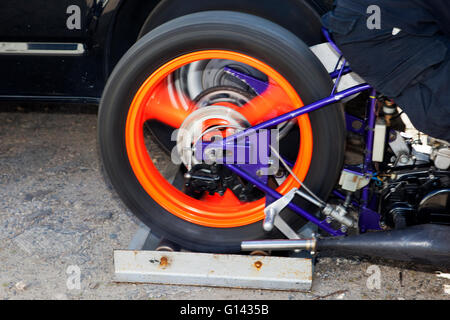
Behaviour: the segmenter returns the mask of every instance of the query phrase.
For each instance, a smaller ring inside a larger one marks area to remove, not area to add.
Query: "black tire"
[[[312,0],[308,1],[300,0],[280,0],[275,2],[274,0],[216,0],[212,1],[196,0],[189,0],[189,4],[184,0],[162,0],[155,8],[147,18],[139,33],[138,39],[162,24],[179,17],[195,13],[209,11],[228,11],[246,13],[266,19],[275,23],[290,31],[305,42],[309,46],[315,45],[321,43],[323,39],[321,31],[321,21],[320,17],[327,11],[323,2],[331,0]]]
[[[271,66],[287,79],[298,92],[304,103],[307,104],[327,96],[330,92],[332,84],[327,72],[305,44],[290,32],[275,24],[264,19],[246,14],[223,11],[211,11],[188,15],[171,21],[157,28],[138,41],[124,56],[114,70],[105,88],[100,106],[98,123],[99,147],[105,170],[121,199],[139,219],[149,226],[154,233],[178,244],[187,249],[206,252],[235,252],[240,250],[240,241],[278,236],[276,232],[269,234],[265,233],[260,222],[245,226],[232,228],[216,228],[206,227],[187,222],[164,210],[144,190],[133,173],[126,152],[124,133],[126,120],[130,104],[141,84],[159,67],[178,56],[198,50],[218,49],[235,51],[254,57]],[[314,140],[313,159],[305,183],[322,198],[327,198],[334,186],[343,163],[345,134],[343,113],[340,105],[333,105],[310,114]],[[286,209],[282,216],[295,227],[301,226],[305,221]],[[315,210],[314,207],[304,202],[298,202],[308,210]]]

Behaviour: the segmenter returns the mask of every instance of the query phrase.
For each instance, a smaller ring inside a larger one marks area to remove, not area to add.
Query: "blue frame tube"
[[[227,137],[217,144],[212,141],[211,146],[220,147],[218,144],[222,143],[224,147],[228,143],[234,143],[234,140],[240,139],[248,135],[249,132],[253,132],[258,130],[271,128],[276,126],[284,122],[289,121],[297,117],[337,102],[343,99],[366,90],[372,89],[371,85],[365,84],[361,84],[332,95],[328,97],[313,103],[294,110],[292,111],[249,128],[228,137]]]
[[[346,66],[344,68],[334,71],[329,74],[332,79],[334,79],[338,77],[340,75],[345,75],[352,72],[352,69],[350,67]]]
[[[336,230],[331,227],[325,220],[321,221],[316,217],[294,204],[295,203],[290,202],[287,206],[296,213],[308,220],[319,226],[323,230],[334,236],[340,236],[345,235],[340,230]],[[230,164],[225,164],[225,166],[235,173],[248,181],[253,184],[267,195],[276,199],[283,197],[281,194],[262,183],[256,179],[252,176],[248,174],[243,170],[241,170],[238,166]]]
[[[250,131],[254,132],[261,129],[267,129],[302,115],[332,104],[354,95],[363,91],[370,90],[370,97],[368,105],[368,113],[366,139],[366,148],[363,171],[367,172],[371,169],[372,161],[372,154],[374,135],[374,129],[376,117],[376,90],[367,84],[361,84],[345,90],[341,92],[335,93],[336,83],[330,96],[313,103],[264,122],[237,133],[224,139],[221,142],[211,143],[214,147],[223,148],[229,143],[233,143],[239,139],[245,137]],[[367,227],[374,229],[379,229],[379,214],[373,211],[368,208],[369,194],[369,189],[367,185],[363,190],[362,195],[362,206],[358,205],[360,212],[360,227],[364,232]],[[244,170],[233,164],[226,164],[224,165],[239,176],[247,180],[265,193],[266,195],[275,199],[279,199],[284,196],[272,189]],[[287,205],[291,210],[312,222],[325,231],[334,236],[340,236],[345,234],[340,231],[333,229],[325,220],[321,221],[315,216],[307,212],[291,202]],[[329,74],[332,79],[339,78],[343,75],[352,72],[351,68],[344,64],[343,67]],[[327,29],[322,28],[322,32],[335,51],[342,56],[342,52],[333,41],[330,34]],[[362,220],[366,221],[362,223]]]
[[[256,131],[263,129],[268,129],[277,125],[313,111],[340,101],[346,98],[367,90],[371,90],[371,95],[369,103],[369,108],[368,131],[366,135],[366,155],[364,161],[364,171],[368,171],[371,164],[371,156],[373,145],[373,131],[375,120],[375,108],[376,100],[375,96],[376,92],[369,84],[361,84],[337,93],[332,92],[330,96],[305,106],[303,106],[292,111],[249,128],[228,137],[220,141],[211,142],[208,146],[215,148],[226,148],[227,144],[235,144],[236,141],[243,138]],[[239,176],[250,182],[262,191],[268,196],[276,200],[282,198],[283,195],[272,189],[251,174],[242,169],[237,165],[225,163],[224,165]],[[315,216],[309,213],[291,202],[287,205],[291,210],[315,224],[323,230],[334,236],[341,236],[345,234],[339,230],[334,230],[326,220],[321,221]],[[336,78],[352,71],[349,67],[344,67],[330,74],[331,78]],[[368,188],[363,189],[362,201],[363,199],[363,209],[367,209],[364,204],[368,201]],[[364,215],[366,210],[361,213]],[[330,38],[329,42],[333,44]]]
[[[369,84],[361,84],[325,98],[309,105],[300,108],[252,127],[228,137],[221,141],[223,147],[230,141],[234,143],[235,139],[239,139],[246,136],[250,130],[256,131],[257,130],[269,128],[302,115],[337,102],[347,97],[366,90],[371,90],[372,97],[374,93],[374,89]],[[272,189],[237,166],[233,164],[225,164],[225,166],[238,175],[253,184],[267,195],[275,199],[279,199],[284,196]],[[322,221],[313,215],[307,212],[293,203],[291,201],[287,206],[296,213],[315,224],[323,230],[334,236],[340,236],[345,234],[339,230],[335,230],[324,220]],[[369,123],[373,125],[375,116],[373,109],[375,105],[376,99],[371,98],[370,104],[371,110],[369,117]],[[368,135],[369,144],[373,145],[373,136]],[[366,164],[368,159],[366,158]]]

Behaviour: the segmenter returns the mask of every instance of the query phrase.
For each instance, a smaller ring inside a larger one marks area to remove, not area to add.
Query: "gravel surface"
[[[311,292],[289,292],[161,285],[121,284],[113,282],[113,249],[126,249],[139,226],[114,193],[107,189],[100,175],[96,147],[96,115],[47,112],[24,112],[20,107],[18,112],[0,112],[0,298],[7,299],[270,299],[449,299],[450,280],[436,274],[435,270],[385,261],[361,259],[318,258]],[[73,288],[70,275],[79,271],[81,275],[80,288]]]

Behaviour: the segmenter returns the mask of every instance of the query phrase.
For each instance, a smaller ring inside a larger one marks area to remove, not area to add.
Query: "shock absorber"
[[[384,118],[386,122],[386,125],[392,129],[395,130],[402,132],[405,130],[405,126],[400,117],[401,113],[399,113],[398,108],[398,107],[394,101],[390,99],[385,99],[384,101],[383,110]]]

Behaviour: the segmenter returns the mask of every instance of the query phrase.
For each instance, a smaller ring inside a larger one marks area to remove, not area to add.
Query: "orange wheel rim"
[[[295,90],[283,76],[266,64],[252,57],[236,52],[220,50],[207,50],[189,53],[172,60],[162,66],[149,76],[136,93],[130,107],[127,118],[125,132],[125,138],[127,153],[131,167],[136,177],[143,188],[159,205],[172,214],[186,221],[207,227],[222,228],[232,228],[251,224],[264,219],[264,212],[265,198],[250,202],[240,202],[229,189],[224,195],[204,196],[200,201],[187,195],[170,184],[161,174],[155,166],[148,153],[144,141],[143,128],[145,121],[151,118],[149,114],[154,113],[164,122],[178,129],[182,121],[189,114],[191,110],[173,110],[163,107],[165,103],[169,103],[168,98],[161,95],[155,103],[155,95],[159,94],[161,85],[170,73],[187,64],[204,59],[223,59],[232,60],[246,64],[264,73],[282,89],[291,102],[290,110],[303,106],[303,102]],[[300,132],[300,138],[299,151],[293,171],[303,182],[308,172],[311,161],[313,149],[313,136],[309,116],[304,115],[297,118]],[[276,190],[282,194],[288,192],[292,187],[300,187],[293,177],[289,176]],[[283,113],[289,111],[288,109],[283,109]]]

